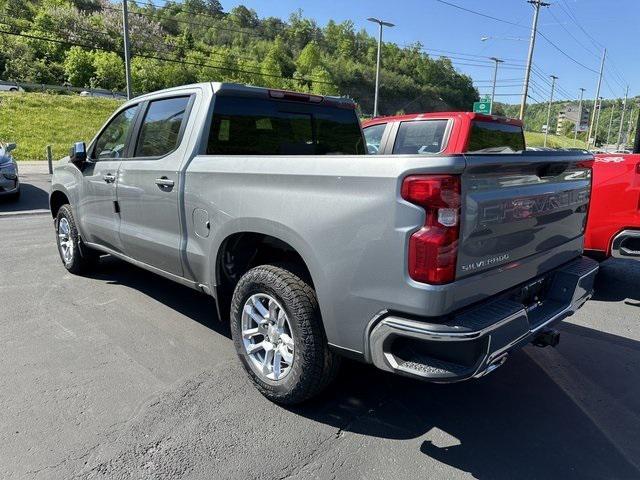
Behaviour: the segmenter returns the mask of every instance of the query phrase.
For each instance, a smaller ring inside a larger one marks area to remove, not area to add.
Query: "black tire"
[[[56,235],[56,241],[61,260],[66,269],[71,273],[76,274],[86,273],[95,267],[99,259],[99,254],[95,251],[87,247],[81,242],[70,205],[66,204],[59,208],[54,224]],[[69,227],[68,240],[67,245],[70,245],[71,255],[66,258],[63,252],[62,240],[60,236],[61,230],[61,222]]]
[[[242,276],[234,291],[231,306],[231,331],[236,351],[251,380],[260,392],[271,401],[281,404],[291,405],[300,403],[316,395],[334,379],[338,371],[340,358],[330,350],[322,324],[315,292],[303,275],[294,273],[295,269],[285,265],[262,265],[252,269]],[[281,305],[287,316],[294,345],[293,361],[289,372],[280,380],[271,380],[255,370],[243,343],[242,332],[242,313],[246,302],[255,294],[265,294],[271,296]]]

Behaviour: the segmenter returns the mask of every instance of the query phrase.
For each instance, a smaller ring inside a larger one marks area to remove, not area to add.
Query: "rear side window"
[[[471,132],[469,142],[467,149],[467,153],[515,153],[525,150],[525,143],[523,131],[521,126],[501,123],[497,122],[477,121],[472,121]]]
[[[207,150],[207,154],[216,155],[300,155],[323,154],[364,154],[364,142],[358,119],[354,110],[304,102],[282,101],[256,98],[220,96],[215,99],[213,116]]]
[[[379,124],[364,128],[364,133],[366,142],[367,150],[369,154],[378,154],[380,150],[380,146],[383,134],[387,124]]]
[[[423,120],[419,121],[402,122],[399,127],[397,137],[393,149],[393,154],[431,154],[440,152],[444,149],[445,135],[447,130],[448,120]]]
[[[166,155],[177,148],[179,140],[182,123],[184,121],[185,113],[190,98],[188,97],[181,97],[158,100],[150,102],[141,127],[140,133],[135,152],[135,157],[153,157]]]

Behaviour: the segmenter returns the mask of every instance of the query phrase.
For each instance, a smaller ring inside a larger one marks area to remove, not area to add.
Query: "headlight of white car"
[[[5,178],[9,179],[14,180],[17,178],[16,169],[15,165],[11,162],[8,163],[0,164],[0,174],[4,176]]]

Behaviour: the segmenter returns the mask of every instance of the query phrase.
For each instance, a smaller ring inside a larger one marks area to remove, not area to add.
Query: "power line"
[[[129,14],[134,15],[141,16],[154,19],[158,19],[174,21],[178,23],[188,24],[189,25],[210,28],[253,36],[259,37],[263,37],[263,35],[255,32],[250,32],[242,30],[228,28],[201,22],[196,22],[192,20],[186,20],[173,17],[168,17],[161,14],[160,15],[136,11],[130,11]],[[119,12],[120,9],[108,6],[104,6],[101,8]]]
[[[539,35],[558,51],[573,62],[583,68],[596,74],[598,74],[598,71],[587,66],[577,60],[568,54],[558,46],[551,40],[542,32],[538,30]]]
[[[527,28],[514,22],[499,18],[476,11],[472,10],[450,2],[443,0],[434,0],[439,3],[444,4],[463,11],[496,21],[504,23],[522,28]]]

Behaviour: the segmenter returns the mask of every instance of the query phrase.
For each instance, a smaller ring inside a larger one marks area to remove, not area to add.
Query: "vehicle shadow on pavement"
[[[41,209],[49,209],[48,200],[48,191],[37,186],[27,183],[22,183],[20,187],[21,191],[20,197],[17,201],[11,198],[0,197],[0,213],[19,212]]]
[[[562,341],[558,349],[529,347],[514,354],[506,365],[482,379],[451,385],[428,384],[379,372],[368,366],[349,363],[334,386],[320,398],[308,405],[290,409],[296,413],[359,435],[407,441],[407,449],[415,448],[435,460],[472,474],[477,479],[602,478],[640,478],[640,472],[640,382],[629,381],[640,368],[640,342],[567,323],[563,328]],[[429,471],[416,472],[416,478],[428,478]]]
[[[416,452],[480,479],[520,479],[561,478],[565,479],[640,478],[640,383],[634,380],[640,370],[640,342],[571,323],[561,325],[562,339],[557,349],[528,347],[513,354],[508,362],[495,372],[481,379],[450,385],[429,384],[389,374],[358,362],[346,361],[337,381],[319,397],[301,406],[284,408],[284,412],[336,428],[334,449],[347,448],[350,442],[363,446],[354,451],[352,462],[402,463],[404,454],[408,464],[413,464]],[[215,301],[206,296],[113,258],[105,256],[91,277],[134,288],[220,334],[229,337],[228,325],[215,317]],[[619,282],[620,276],[630,268],[635,279],[639,272],[635,267],[606,261],[599,282],[599,299],[639,298],[632,286],[638,282]],[[433,463],[425,457],[424,470],[415,471],[415,478],[445,477],[452,472],[445,470],[432,471]],[[393,447],[393,459],[384,449],[385,442],[400,442],[401,448]],[[615,284],[609,276],[617,277]]]
[[[625,304],[632,306],[640,307],[640,262],[634,260],[618,259],[610,259],[600,264],[600,270],[596,278],[594,300],[614,302],[624,301]]]
[[[229,338],[231,337],[228,324],[218,321],[215,300],[209,296],[149,272],[111,256],[107,255],[101,258],[99,266],[92,272],[86,275],[91,278],[98,279],[110,284],[121,284],[141,292],[146,295],[214,331]]]

